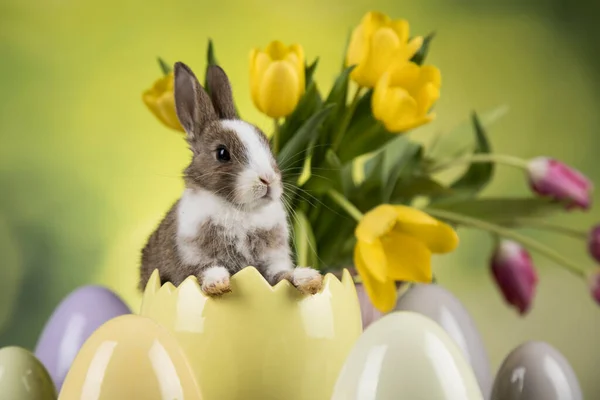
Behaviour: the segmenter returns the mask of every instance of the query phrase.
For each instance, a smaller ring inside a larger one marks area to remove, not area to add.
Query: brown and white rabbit
[[[265,135],[256,127],[237,118],[230,83],[224,71],[215,65],[208,68],[207,75],[208,96],[191,69],[179,61],[174,67],[174,95],[177,115],[186,132],[186,139],[193,154],[192,162],[184,171],[185,189],[182,196],[173,206],[153,233],[142,251],[140,289],[143,290],[152,272],[158,268],[162,282],[169,281],[177,286],[190,274],[197,277],[205,294],[215,296],[230,292],[230,276],[247,266],[255,266],[272,286],[283,279],[287,279],[303,293],[315,294],[322,286],[322,275],[314,269],[293,266],[288,239],[289,234],[287,217],[281,198],[283,192],[280,172]]]

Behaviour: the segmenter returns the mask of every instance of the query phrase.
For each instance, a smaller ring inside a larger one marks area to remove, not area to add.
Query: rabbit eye
[[[230,154],[226,147],[222,145],[219,145],[216,151],[216,154],[217,160],[222,162],[226,162],[230,161]]]

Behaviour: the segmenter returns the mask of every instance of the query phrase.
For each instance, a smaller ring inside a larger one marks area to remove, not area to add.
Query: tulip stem
[[[587,240],[588,236],[588,232],[578,230],[547,222],[543,220],[527,218],[520,218],[516,220],[515,219],[515,223],[525,228],[529,228],[538,229],[555,232],[578,239]]]
[[[355,111],[362,92],[363,86],[358,86],[355,92],[352,100],[350,104],[346,110],[346,112],[338,130],[337,130],[333,139],[332,149],[335,153],[340,145],[344,135],[350,123]]]
[[[437,172],[461,165],[465,164],[482,163],[493,163],[506,165],[525,170],[527,168],[528,162],[527,161],[517,157],[509,155],[495,154],[487,154],[483,153],[481,154],[473,154],[467,157],[452,160],[440,163],[429,168],[428,173]]]
[[[432,216],[438,218],[461,225],[467,226],[487,231],[512,240],[540,254],[562,266],[575,275],[584,278],[586,277],[586,272],[579,268],[579,266],[550,248],[541,243],[536,240],[504,227],[471,217],[440,209],[429,208],[423,210]]]
[[[351,216],[358,222],[363,218],[362,212],[355,206],[344,196],[340,193],[333,189],[329,189],[326,193],[332,200],[342,208]]]
[[[277,118],[274,118],[274,129],[272,143],[272,151],[274,156],[278,156],[277,155],[279,151],[280,141],[280,128],[279,123]]]

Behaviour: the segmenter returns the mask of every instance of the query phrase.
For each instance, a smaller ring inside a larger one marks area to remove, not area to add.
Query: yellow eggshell
[[[388,400],[405,399],[448,400],[483,400],[475,375],[459,348],[443,329],[432,320],[420,314],[409,312],[393,312],[369,326],[355,345],[346,362],[336,384],[332,400]]]
[[[31,352],[19,347],[5,347],[0,350],[0,399],[21,400],[52,400],[56,398],[56,394],[54,386],[48,373],[39,360]]]
[[[124,315],[108,321],[97,330],[84,344],[74,361],[67,375],[58,400],[128,400],[133,399],[156,400],[199,400],[203,398],[183,351],[175,339],[167,330],[148,318],[135,315]]]
[[[157,271],[151,277],[144,294],[141,313],[160,323],[172,332],[184,350],[207,400],[271,399],[276,400],[329,400],[337,377],[349,352],[362,331],[360,311],[354,283],[347,270],[341,282],[332,275],[325,276],[322,290],[317,294],[304,296],[286,280],[272,287],[255,268],[247,267],[231,277],[231,292],[219,298],[211,298],[204,296],[194,276],[189,278],[176,288],[170,283],[161,284]]]

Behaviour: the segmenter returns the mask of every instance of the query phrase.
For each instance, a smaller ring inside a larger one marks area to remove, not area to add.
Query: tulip
[[[448,225],[419,210],[405,206],[383,204],[366,213],[359,222],[355,232],[357,240],[354,253],[355,266],[362,279],[363,286],[374,306],[381,312],[389,312],[395,307],[397,296],[396,281],[428,283],[432,281],[431,260],[432,253],[446,253],[455,249],[458,244],[458,237],[455,231]]]
[[[600,304],[600,269],[599,269],[590,274],[588,282],[589,284],[590,293],[593,299],[599,304]]]
[[[263,113],[272,118],[278,118],[287,116],[294,110],[305,90],[305,60],[303,48],[299,45],[295,44],[288,47],[279,41],[272,41],[264,51],[253,49],[250,55],[250,78],[252,99],[255,106]]]
[[[534,268],[531,257],[527,251],[517,243],[509,240],[501,240],[492,257],[491,264],[492,273],[495,279],[497,285],[501,291],[506,302],[512,305],[519,311],[520,315],[526,314],[531,307],[536,287],[538,280],[537,273]]]
[[[170,72],[159,79],[154,83],[153,87],[145,91],[142,97],[143,101],[150,110],[165,126],[178,131],[185,132],[184,128],[181,125],[176,113],[174,99],[174,76],[172,72]]]
[[[540,157],[530,160],[526,168],[529,174],[529,180],[533,191],[543,196],[548,196],[568,203],[569,208],[575,208],[588,209],[591,205],[591,193],[593,190],[593,186],[589,179],[578,171],[556,160],[545,157]]]
[[[346,62],[347,66],[356,65],[350,77],[361,86],[373,88],[381,76],[389,67],[394,60],[409,61],[421,47],[423,43],[423,37],[419,36],[410,39],[409,24],[406,20],[392,20],[386,15],[379,12],[368,12],[362,19],[360,24],[352,32],[346,56]]]
[[[389,71],[385,73],[377,83],[372,99],[372,108],[375,118],[382,121],[388,131],[393,132],[402,132],[427,123],[434,119],[435,115],[428,112],[440,96],[441,76],[439,69],[433,66],[419,66],[413,62],[408,63],[396,63]]]
[[[588,235],[588,252],[596,261],[600,262],[600,224],[592,228]]]

